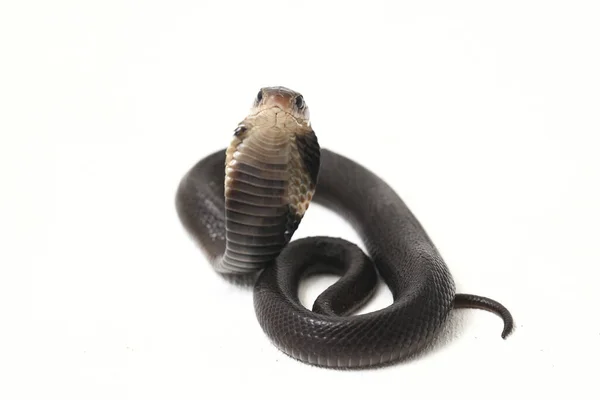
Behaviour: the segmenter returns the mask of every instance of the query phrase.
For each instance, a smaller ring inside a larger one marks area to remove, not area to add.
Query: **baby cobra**
[[[327,149],[321,149],[310,123],[308,108],[301,94],[284,87],[267,87],[260,90],[248,115],[238,126],[229,147],[215,152],[199,161],[181,180],[176,197],[176,207],[181,221],[200,246],[217,272],[226,277],[249,277],[254,284],[254,299],[256,314],[261,327],[273,343],[288,356],[313,365],[336,368],[362,368],[391,363],[415,354],[435,338],[453,308],[479,308],[494,312],[502,317],[504,325],[501,337],[506,338],[513,328],[512,315],[502,304],[481,296],[456,293],[451,273],[422,226],[394,190],[376,175],[358,163]],[[338,213],[349,221],[364,242],[368,255],[354,244],[340,238],[312,237],[291,241],[312,200]],[[325,272],[337,274],[341,277],[317,298],[311,311],[304,307],[298,297],[298,284],[306,275]],[[393,304],[379,310],[358,315],[354,312],[369,300],[376,286],[378,271],[393,295]]]

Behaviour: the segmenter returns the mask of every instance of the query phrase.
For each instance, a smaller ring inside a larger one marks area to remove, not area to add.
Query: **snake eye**
[[[296,97],[295,102],[297,108],[300,109],[304,108],[305,104],[302,95],[300,95]]]
[[[256,98],[257,103],[261,102],[261,101],[263,97],[263,93],[261,89],[258,93],[257,97]]]

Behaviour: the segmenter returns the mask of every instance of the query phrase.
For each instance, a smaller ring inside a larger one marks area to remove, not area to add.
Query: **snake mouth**
[[[255,110],[248,115],[253,116],[257,116],[267,114],[277,115],[280,114],[289,116],[294,118],[295,119],[299,119],[289,110],[287,110],[283,108],[278,105],[273,105],[275,106],[268,106],[256,108]]]
[[[286,109],[277,104],[275,105],[268,105],[257,107],[250,113],[246,119],[246,121],[252,121],[252,126],[265,128],[272,127],[288,128],[296,126],[297,127],[305,127],[310,126],[310,122],[302,117],[297,115],[293,110]]]

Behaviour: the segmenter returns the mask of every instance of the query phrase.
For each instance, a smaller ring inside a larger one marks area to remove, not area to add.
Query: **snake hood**
[[[285,87],[267,87],[260,90],[247,117],[236,128],[233,138],[226,152],[225,169],[226,249],[220,263],[224,272],[235,273],[261,269],[273,261],[292,237],[310,204],[316,189],[320,164],[320,146],[310,123],[308,107],[301,94]]]

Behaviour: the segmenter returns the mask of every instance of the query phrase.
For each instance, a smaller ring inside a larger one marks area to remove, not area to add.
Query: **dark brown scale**
[[[277,235],[281,233],[281,224],[277,225],[253,225],[243,224],[228,220],[226,224],[226,227],[229,232],[236,233],[241,235],[262,236],[270,236]]]
[[[264,157],[265,161],[269,161],[276,160],[282,156],[281,149],[277,148],[266,148],[258,146],[254,143],[248,144],[243,143],[238,146],[237,150],[241,152],[247,152],[250,154],[257,155],[260,157]],[[284,155],[286,157],[288,156]]]
[[[284,205],[284,198],[282,197],[260,196],[262,195],[249,194],[245,192],[239,191],[236,187],[236,185],[232,185],[232,188],[228,189],[226,194],[228,199],[254,206],[261,206],[276,207]]]
[[[227,231],[226,235],[226,239],[236,244],[250,246],[255,247],[272,246],[279,245],[281,246],[286,243],[283,237],[283,233],[278,233],[273,235],[265,236],[255,236],[244,233],[245,234],[239,234],[231,231]]]
[[[228,167],[240,173],[242,173],[258,178],[266,180],[285,180],[287,177],[287,170],[266,170],[260,169],[245,163],[238,162],[235,166]]]
[[[253,247],[242,245],[232,242],[226,244],[226,249],[234,252],[240,254],[255,255],[260,256],[269,255],[272,257],[277,254],[282,250],[280,245]]]
[[[285,180],[272,180],[262,179],[258,177],[246,174],[237,170],[233,170],[229,176],[237,181],[256,186],[266,188],[276,188],[285,190],[287,183]]]
[[[240,223],[248,225],[261,226],[267,227],[270,226],[280,225],[286,221],[287,215],[282,215],[273,217],[257,216],[239,213],[231,210],[226,210],[226,220]]]
[[[241,263],[247,262],[250,263],[264,263],[272,261],[274,255],[270,254],[249,254],[245,252],[236,252],[228,248],[227,254],[230,259],[237,261]]]
[[[317,183],[320,167],[320,148],[318,144],[316,136],[314,132],[311,132],[306,134],[296,136],[296,145],[300,154],[305,167],[310,176],[312,185]]]
[[[227,268],[227,273],[231,273],[244,274],[249,272],[261,270],[267,266],[267,263],[259,261],[253,262],[244,261],[244,262],[239,261],[232,258],[226,253],[222,258],[222,265]]]
[[[275,217],[284,215],[288,211],[287,206],[279,206],[275,207],[271,206],[255,206],[244,203],[231,199],[227,199],[225,203],[226,209],[240,213],[249,215],[254,216]]]
[[[247,164],[257,169],[268,172],[271,171],[286,171],[290,167],[285,163],[277,163],[269,162],[263,158],[262,160],[259,159],[247,153],[241,153],[235,157],[238,162]]]
[[[280,151],[274,151],[273,154],[263,153],[257,150],[252,146],[244,146],[244,142],[238,146],[238,152],[243,152],[243,154],[250,156],[256,159],[261,160],[266,163],[277,164],[286,164],[290,156],[284,154],[282,155]]]
[[[261,187],[245,183],[246,182],[236,181],[235,183],[230,185],[231,190],[235,190],[240,192],[258,196],[269,197],[282,198],[285,194],[285,189],[281,188],[273,188]]]
[[[290,210],[287,215],[286,228],[284,234],[285,242],[288,243],[297,229],[302,219],[302,215],[298,214],[297,210],[295,206],[290,205]]]
[[[281,154],[281,147],[283,147],[279,144],[269,143],[263,142],[258,138],[252,138],[254,139],[252,143],[247,145],[258,152],[266,154],[266,155],[273,156]],[[238,150],[242,151],[244,150],[238,147]]]

